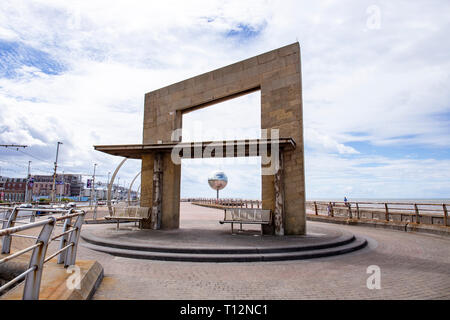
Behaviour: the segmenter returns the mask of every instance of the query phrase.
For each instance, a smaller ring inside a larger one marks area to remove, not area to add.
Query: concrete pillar
[[[162,195],[163,177],[163,166],[162,155],[158,152],[154,157],[153,182],[152,198],[151,217],[151,229],[161,229],[161,212],[163,193]]]
[[[151,208],[151,215],[157,198],[154,194],[154,172],[156,166],[163,172],[160,176],[162,182],[159,187],[161,188],[160,209],[160,229],[174,229],[179,228],[179,211],[180,193],[181,171],[181,165],[175,165],[171,159],[170,153],[162,153],[159,165],[155,165],[155,156],[152,154],[147,154],[142,157],[141,190],[141,206]],[[143,221],[142,227],[145,229],[153,229],[154,224],[150,218]]]
[[[175,229],[179,228],[180,185],[181,183],[181,165],[177,165],[172,162],[170,153],[165,153],[163,156],[163,163],[164,169],[162,191],[163,189],[162,208],[162,212],[161,229]]]
[[[279,168],[276,173],[274,177],[275,198],[275,202],[274,219],[275,234],[280,236],[284,235],[284,217],[283,219],[284,211],[284,196],[283,173],[283,155],[281,152],[279,155]]]
[[[153,176],[154,162],[154,158],[153,154],[146,154],[142,156],[141,182],[141,207],[152,207],[153,201]],[[147,229],[151,229],[151,218],[142,221],[142,228]]]

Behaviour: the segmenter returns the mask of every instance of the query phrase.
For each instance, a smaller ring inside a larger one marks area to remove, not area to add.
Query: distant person
[[[344,197],[344,203],[346,207],[348,205],[348,201],[347,197]]]
[[[328,203],[327,207],[327,211],[329,217],[331,213],[331,203]]]

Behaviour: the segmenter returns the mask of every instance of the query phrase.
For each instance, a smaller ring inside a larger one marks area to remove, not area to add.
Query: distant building
[[[4,201],[13,202],[23,202],[25,198],[26,182],[26,178],[16,178],[0,177],[0,200]]]
[[[107,199],[107,189],[106,189],[102,187],[96,187],[95,190],[95,196],[94,198],[98,200],[103,200]],[[84,188],[82,196],[90,198],[91,196],[91,189],[85,189]]]
[[[42,196],[47,197],[51,196],[53,186],[53,182],[37,182],[35,181],[32,188],[33,196]],[[58,182],[55,186],[56,193],[55,197],[65,197],[70,196],[70,184],[68,183]]]
[[[83,190],[84,186],[82,180],[82,175],[78,174],[57,174],[56,179],[56,195],[59,196],[60,195],[68,197],[69,196],[78,196],[82,195]],[[53,175],[33,175],[35,184],[37,183],[42,184],[35,190],[41,190],[37,192],[45,193],[48,188],[48,183],[50,183],[50,191],[47,195],[51,195],[52,186],[51,185],[53,182]],[[45,195],[38,193],[34,193],[34,187],[33,192],[34,196]],[[64,185],[64,187],[58,187],[58,185]],[[65,186],[68,185],[69,187]]]
[[[84,185],[82,181],[82,175],[78,174],[64,174],[64,182],[69,183],[70,185],[70,196],[79,196],[81,195],[84,188]]]
[[[128,189],[124,187],[116,185],[114,185],[112,189],[111,196],[112,199],[123,200],[127,200],[128,198]],[[106,200],[107,198],[108,187],[106,183],[98,182],[96,182],[95,191],[95,198],[98,200]],[[86,188],[83,192],[83,196],[90,198],[91,194],[91,189]],[[131,191],[130,195],[130,199],[133,200],[137,199],[137,192],[135,191]]]

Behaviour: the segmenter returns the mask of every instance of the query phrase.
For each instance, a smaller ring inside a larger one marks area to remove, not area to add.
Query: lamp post
[[[57,165],[59,150],[59,146],[64,143],[60,142],[57,142],[57,146],[56,159],[54,165],[53,182],[52,186],[51,201],[54,202],[55,200],[55,193],[56,195],[55,185],[56,179]]]
[[[28,161],[28,170],[26,182],[25,197],[24,202],[28,202],[28,197],[29,199],[28,192],[29,194],[28,190],[28,187],[30,186],[28,186],[30,182],[30,169],[31,161]]]
[[[91,185],[91,190],[90,205],[92,205],[92,200],[94,199],[95,202],[95,195],[92,193],[95,193],[95,173],[97,164],[95,162],[94,167],[93,176],[91,177],[93,177]]]
[[[64,171],[63,169],[62,178],[62,185],[60,185],[60,193],[59,200],[61,203],[62,195],[65,194],[65,184]]]

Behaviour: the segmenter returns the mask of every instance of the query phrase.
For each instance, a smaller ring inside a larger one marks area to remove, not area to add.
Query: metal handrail
[[[3,222],[3,229],[0,230],[0,236],[3,236],[2,254],[10,254],[12,236],[16,236],[37,239],[35,244],[9,255],[0,260],[0,264],[4,263],[28,252],[32,251],[28,269],[24,272],[7,283],[0,288],[0,292],[5,290],[25,277],[25,282],[23,295],[23,299],[30,299],[37,300],[39,297],[40,284],[43,270],[43,264],[58,256],[57,264],[62,264],[66,267],[75,264],[76,260],[76,255],[79,238],[85,214],[84,210],[76,210],[72,208],[67,210],[55,209],[47,210],[52,212],[61,213],[60,217],[51,217],[38,221],[19,226],[15,226],[18,210],[28,209],[25,211],[42,211],[42,209],[36,208],[22,208],[14,207],[9,208],[10,212],[8,220]],[[61,238],[59,248],[56,252],[45,258],[49,243],[59,238]],[[26,235],[20,235],[15,233],[43,226],[38,237]],[[51,238],[57,221],[64,221],[63,232]],[[72,218],[76,218],[76,222],[72,225]]]
[[[369,204],[382,204],[387,203],[390,205],[413,205],[411,204],[430,206],[442,206],[442,203],[425,203],[405,202],[397,202],[381,201],[377,202],[373,201],[374,202],[358,201],[348,201],[347,203]],[[317,201],[309,200],[306,202],[315,202],[318,204],[328,204],[330,201]],[[331,201],[331,202],[335,204],[344,204],[347,202],[341,201]],[[449,203],[445,203],[446,205],[450,205],[450,201]]]
[[[45,263],[47,262],[56,256],[64,251],[70,247],[74,245],[74,243],[70,243],[69,245],[65,246],[54,253],[45,259],[44,262]]]
[[[431,219],[431,224],[434,224],[432,219],[437,218],[443,219],[442,225],[449,227],[448,216],[448,207],[450,207],[450,203],[416,203],[412,202],[408,203],[400,202],[357,202],[323,201],[307,201],[307,204],[314,206],[315,215],[318,215],[318,208],[326,207],[329,216],[334,217],[334,209],[340,209],[340,213],[344,212],[344,217],[347,211],[348,218],[353,219],[355,218],[351,212],[356,209],[356,219],[360,219],[363,212],[366,216],[367,212],[371,214],[373,219],[374,212],[384,214],[384,218],[387,222],[392,221],[391,216],[400,215],[400,219],[401,221],[403,216],[410,216],[410,221],[417,224],[424,223],[429,223],[423,218]],[[399,205],[406,206],[411,206],[409,207],[398,207]],[[442,209],[434,209],[439,206]]]
[[[77,229],[73,228],[69,230],[62,233],[58,235],[53,237],[50,241],[53,241],[63,236],[72,232],[76,230]]]
[[[247,209],[250,205],[250,208],[254,208],[255,205],[257,209],[258,208],[262,208],[262,202],[261,200],[257,200],[235,199],[228,199],[206,198],[189,198],[188,200],[193,203],[211,205],[218,205],[224,207],[244,207],[244,205]]]
[[[36,270],[37,268],[37,266],[32,266],[34,267],[31,267],[21,274],[10,281],[0,288],[0,291],[3,291],[7,289],[13,285],[14,284],[21,280],[25,277],[31,272]]]
[[[37,227],[48,224],[50,219],[46,219],[41,221],[30,223],[24,225],[13,227],[11,227],[0,230],[0,236],[8,236],[14,233],[18,232],[23,231]]]
[[[31,246],[16,252],[16,253],[10,255],[0,260],[0,264],[1,264],[19,256],[36,248],[42,245],[43,243],[41,242],[39,242]]]
[[[418,224],[423,223],[429,223],[423,218],[430,219],[433,225],[433,219],[438,218],[443,219],[443,226],[449,226],[448,211],[450,207],[450,202],[438,203],[424,203],[379,201],[375,202],[363,201],[348,202],[342,201],[317,201],[309,200],[305,202],[310,205],[314,205],[315,214],[318,215],[319,209],[327,208],[329,217],[334,217],[334,210],[338,208],[337,213],[343,213],[351,219],[361,219],[360,213],[366,211],[378,212],[384,214],[384,219],[388,222],[392,220],[390,215],[411,216],[410,220]],[[188,198],[187,200],[193,203],[222,208],[235,207],[248,207],[249,205],[253,208],[254,203],[259,208],[262,204],[261,200],[229,199],[201,198]]]
[[[12,236],[26,238],[32,239],[36,239],[38,238],[37,236],[33,236],[20,234],[11,234]]]

